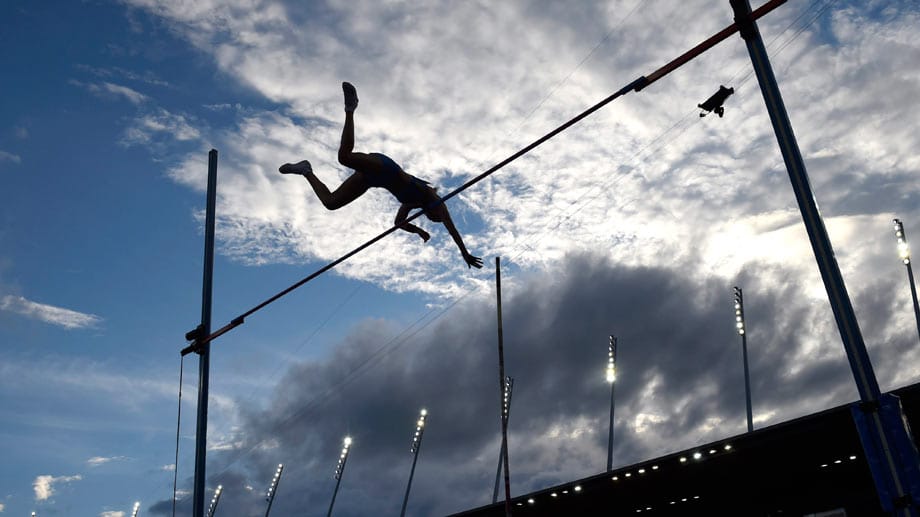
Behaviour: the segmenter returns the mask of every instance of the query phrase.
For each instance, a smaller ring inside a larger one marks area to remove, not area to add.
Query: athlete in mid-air
[[[407,221],[410,210],[420,208],[431,221],[443,224],[460,250],[464,260],[469,267],[482,268],[482,260],[468,252],[451,218],[446,205],[429,183],[407,173],[389,157],[380,153],[367,154],[354,151],[354,112],[359,102],[355,87],[347,82],[343,82],[345,106],[345,121],[338,153],[338,162],[355,171],[332,193],[314,174],[310,163],[306,160],[293,164],[284,164],[278,170],[283,174],[293,174],[305,177],[324,206],[330,210],[335,210],[348,204],[362,195],[371,187],[385,188],[401,203],[394,222],[400,229],[419,235],[426,243],[431,236],[423,229]]]

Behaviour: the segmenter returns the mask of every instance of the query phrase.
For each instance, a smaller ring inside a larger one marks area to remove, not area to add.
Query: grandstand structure
[[[854,413],[863,411],[859,401],[817,413],[599,474],[513,497],[512,501],[513,515],[522,517],[617,515],[665,516],[688,515],[798,516],[866,516],[885,515],[860,438]],[[920,383],[893,391],[900,400],[909,426],[914,431],[920,426],[920,387]],[[497,517],[506,515],[504,505],[499,502],[455,514],[451,517]]]

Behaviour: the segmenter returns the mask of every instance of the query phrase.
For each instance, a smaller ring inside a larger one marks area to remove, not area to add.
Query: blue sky
[[[389,227],[398,205],[382,191],[373,191],[336,213],[323,210],[304,181],[276,173],[279,164],[309,158],[320,178],[332,185],[349,174],[334,159],[342,120],[341,81],[358,86],[357,147],[390,154],[408,171],[449,191],[634,79],[653,70],[732,21],[727,2],[580,2],[285,2],[273,0],[12,2],[0,6],[2,90],[0,113],[0,428],[0,513],[120,517],[141,501],[141,515],[167,515],[171,507],[180,348],[200,314],[203,209],[208,149],[219,149],[218,247],[213,294],[216,327]],[[756,426],[769,425],[855,399],[855,390],[742,40],[732,38],[658,84],[622,99],[453,200],[449,207],[469,248],[487,262],[483,271],[468,271],[445,231],[422,222],[434,236],[427,245],[408,235],[395,235],[265,309],[214,344],[208,490],[224,484],[223,504],[248,516],[265,513],[261,496],[278,462],[287,465],[274,512],[306,507],[326,511],[340,439],[349,432],[355,439],[336,514],[365,515],[378,504],[398,507],[411,459],[406,452],[420,406],[432,411],[409,514],[426,515],[460,511],[488,501],[498,448],[494,416],[494,256],[502,255],[509,372],[517,380],[510,452],[516,494],[602,471],[606,463],[605,356],[608,333],[621,338],[616,463],[623,465],[745,430],[737,337],[732,332],[731,285],[745,287]],[[764,19],[760,24],[883,389],[906,385],[920,378],[920,355],[904,269],[895,256],[891,218],[903,218],[909,237],[918,227],[919,12],[913,2],[794,1]],[[187,511],[191,482],[197,361],[186,360],[179,465],[180,509]],[[735,86],[723,118],[698,116],[696,107],[721,84]]]

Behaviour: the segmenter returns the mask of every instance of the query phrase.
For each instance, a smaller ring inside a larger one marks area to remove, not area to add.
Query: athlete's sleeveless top
[[[410,175],[410,182],[405,185],[398,185],[401,168],[397,163],[387,156],[381,153],[370,153],[380,159],[384,166],[383,171],[379,173],[370,173],[364,172],[364,176],[368,184],[372,187],[384,188],[391,192],[401,203],[406,204],[421,206],[430,200],[426,197],[426,192],[430,187],[430,183]]]

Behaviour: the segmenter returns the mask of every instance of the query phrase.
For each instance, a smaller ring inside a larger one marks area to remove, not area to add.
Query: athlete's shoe
[[[356,89],[352,84],[347,82],[343,82],[342,85],[344,96],[345,112],[354,112],[358,105],[358,99]]]
[[[287,163],[283,165],[278,169],[281,174],[291,174],[304,175],[312,173],[312,167],[308,160],[304,160],[298,163],[294,164]]]

